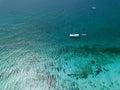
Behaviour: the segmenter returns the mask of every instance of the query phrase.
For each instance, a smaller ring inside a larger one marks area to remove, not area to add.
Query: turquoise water
[[[120,1],[118,0],[83,0],[68,0],[62,1],[50,0],[52,1],[44,0],[25,0],[17,1],[13,0],[9,1],[5,0],[0,0],[0,62],[0,90],[120,90],[120,78],[119,80],[120,72],[120,37]],[[87,35],[86,37],[74,38],[70,38],[69,35],[71,33],[86,33]],[[91,9],[92,6],[96,7],[96,11]]]

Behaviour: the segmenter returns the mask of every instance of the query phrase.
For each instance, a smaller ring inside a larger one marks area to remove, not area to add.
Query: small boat
[[[98,8],[94,7],[91,7],[92,10],[96,10]]]
[[[79,38],[81,36],[78,34],[70,34],[68,35],[72,38]]]
[[[84,33],[82,34],[80,35],[82,36],[86,36],[88,35]]]

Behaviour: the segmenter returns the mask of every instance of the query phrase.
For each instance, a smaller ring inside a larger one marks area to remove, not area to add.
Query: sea
[[[0,0],[0,90],[120,90],[120,0],[9,0]],[[75,34],[75,33],[81,36],[78,38],[71,38],[68,34]],[[84,36],[81,34],[85,34]]]

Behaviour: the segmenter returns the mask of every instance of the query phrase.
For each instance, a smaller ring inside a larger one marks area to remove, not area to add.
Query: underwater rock
[[[62,68],[58,67],[56,69],[58,72],[61,71]]]
[[[88,74],[83,72],[82,77],[83,78],[85,78],[85,80],[88,76]]]
[[[95,61],[93,60],[90,61],[92,62],[90,63],[95,64]]]
[[[102,72],[102,69],[100,68],[98,68],[98,71]]]
[[[96,67],[98,70],[103,70],[101,69],[102,67],[102,66],[98,64],[96,64]]]
[[[77,79],[82,78],[86,79],[88,76],[88,74],[84,72],[83,73],[75,74],[67,74],[68,76],[73,77]]]
[[[106,71],[109,71],[109,69],[107,69],[104,67],[102,68]]]
[[[66,73],[64,68],[63,71],[65,73]]]
[[[100,74],[101,71],[102,73],[102,69],[101,68],[97,68],[96,73],[96,75]]]
[[[96,72],[96,75],[100,74],[100,71],[98,69]]]

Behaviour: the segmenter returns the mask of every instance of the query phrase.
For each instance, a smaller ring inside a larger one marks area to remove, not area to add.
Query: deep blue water
[[[0,90],[120,90],[120,82],[119,78],[120,74],[120,39],[120,1],[118,0],[73,0],[66,0],[62,1],[54,0],[49,1],[47,0],[10,0],[12,1],[4,0],[0,0]],[[86,37],[74,38],[70,38],[69,35],[71,33],[80,33],[78,34],[86,33],[87,35]],[[91,7],[96,7],[96,10],[92,10]]]

